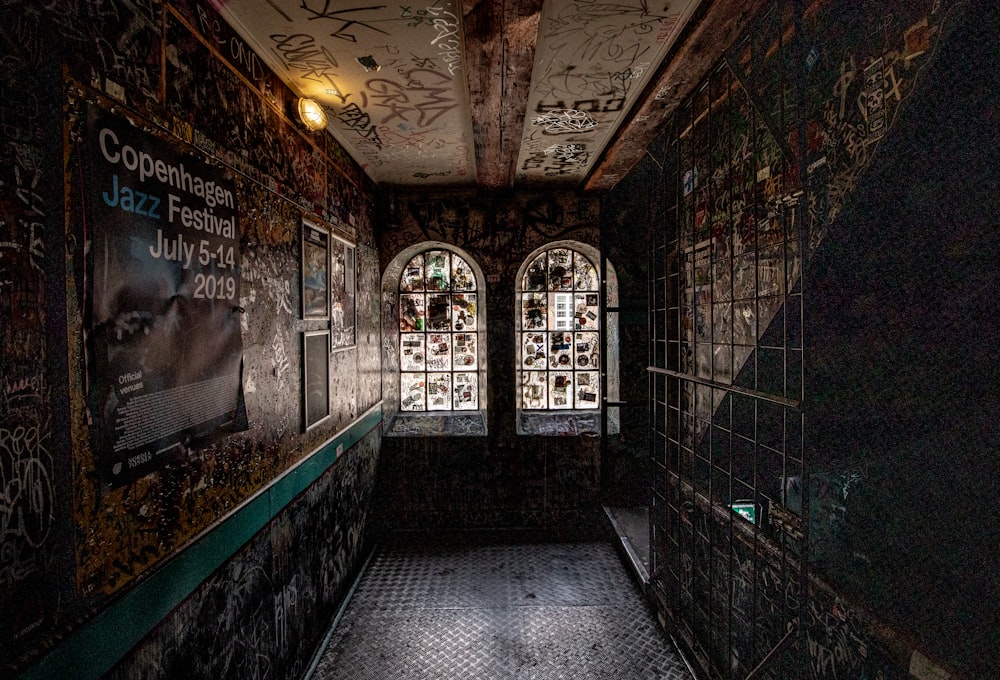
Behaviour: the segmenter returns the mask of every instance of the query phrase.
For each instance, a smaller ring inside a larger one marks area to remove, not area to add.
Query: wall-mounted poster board
[[[304,430],[308,430],[317,425],[330,416],[329,381],[330,352],[329,347],[329,330],[303,332],[303,398]]]
[[[302,233],[301,274],[302,289],[301,294],[303,319],[328,319],[330,314],[329,275],[330,266],[328,257],[329,245],[328,232],[316,224],[303,219]]]
[[[90,102],[79,151],[82,155],[82,213],[93,240],[89,259],[87,346],[92,359],[89,396],[95,421],[91,434],[96,466],[104,481],[119,485],[158,468],[208,438],[235,431],[239,396],[241,355],[239,227],[235,184],[223,168],[212,166]]]
[[[331,241],[331,349],[335,351],[355,346],[356,342],[355,330],[356,320],[356,252],[355,245],[334,235]]]

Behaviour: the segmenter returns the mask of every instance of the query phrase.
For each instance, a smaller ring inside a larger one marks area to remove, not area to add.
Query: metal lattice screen
[[[781,49],[780,16],[762,20],[762,29],[712,75],[673,117],[662,148],[661,229],[656,230],[650,270],[650,400],[653,509],[651,531],[653,588],[685,644],[714,677],[744,678],[765,661],[767,677],[798,677],[780,650],[794,634],[805,576],[800,567],[806,539],[800,491],[806,474],[803,460],[802,251],[801,209],[796,156],[783,142],[794,119],[794,87],[782,80],[783,69],[770,69],[771,81],[755,66],[768,50]]]

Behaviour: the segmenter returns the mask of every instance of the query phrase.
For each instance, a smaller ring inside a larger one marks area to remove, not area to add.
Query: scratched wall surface
[[[526,192],[518,194],[478,194],[470,192],[412,193],[397,192],[390,195],[383,208],[385,212],[379,237],[380,255],[383,268],[399,252],[410,245],[425,240],[441,240],[473,253],[489,282],[508,277],[511,281],[522,261],[532,250],[553,240],[574,239],[597,247],[599,243],[599,201],[594,198],[579,198],[571,192]]]
[[[333,139],[303,133],[284,115],[291,95],[206,3],[119,0],[49,4],[14,1],[0,7],[0,49],[8,66],[0,83],[0,306],[2,389],[0,393],[0,598],[5,616],[0,628],[0,675],[19,671],[134,585],[201,533],[380,400],[378,285],[371,188]],[[89,445],[88,376],[84,340],[88,303],[87,227],[80,201],[80,114],[88,101],[112,110],[186,154],[228,167],[236,186],[240,225],[243,386],[247,428],[121,488],[101,485]],[[370,437],[352,449],[286,514],[279,514],[263,539],[222,569],[251,579],[264,572],[273,602],[285,603],[267,616],[280,624],[279,666],[295,678],[297,661],[324,623],[359,555],[379,445]],[[357,345],[331,355],[331,417],[304,435],[301,418],[301,334],[322,322],[300,320],[299,244],[305,215],[358,246]],[[180,609],[170,622],[196,638],[216,635],[216,618],[201,617],[202,603]],[[239,591],[220,611],[236,637],[259,611],[238,608]],[[199,593],[212,600],[221,583],[211,582]],[[164,659],[164,677],[177,677]],[[171,647],[181,657],[192,650]],[[250,664],[241,657],[228,665]]]
[[[725,523],[712,518],[703,506],[697,505],[686,515],[694,530],[711,539],[711,550],[704,541],[692,541],[692,549],[676,556],[677,577],[694,598],[710,602],[709,615],[699,615],[693,625],[700,640],[694,647],[711,656],[699,660],[719,665],[719,659],[726,659],[725,667],[716,666],[719,677],[742,678],[774,651],[761,670],[761,677],[822,678],[882,678],[886,680],[909,677],[895,655],[895,645],[885,640],[883,629],[853,604],[828,586],[812,581],[804,584],[800,570],[793,564],[783,563],[772,549],[756,544],[750,532],[730,532]],[[691,614],[694,610],[689,603],[674,603],[681,610]],[[725,587],[710,587],[708,574]]]
[[[508,195],[455,192],[435,194],[395,192],[385,200],[379,248],[383,271],[396,255],[408,247],[426,241],[439,241],[459,247],[482,269],[486,282],[488,368],[487,405],[489,438],[439,437],[430,431],[427,437],[386,437],[383,442],[379,505],[383,522],[398,528],[434,527],[539,526],[574,521],[596,510],[600,489],[600,446],[597,438],[576,436],[530,437],[516,435],[514,315],[515,276],[519,267],[533,250],[551,241],[569,239],[598,247],[600,243],[600,213],[598,201],[568,192]],[[393,341],[387,337],[382,361],[391,361],[395,356]],[[387,422],[397,405],[385,404]]]
[[[369,523],[369,496],[373,489],[379,443],[377,430],[347,451],[341,459],[228,562],[207,580],[106,676],[107,680],[130,680],[134,678],[301,678],[355,572],[365,546],[364,534]]]
[[[972,643],[960,619],[982,609],[969,601],[968,593],[988,594],[975,566],[947,583],[955,596],[964,578],[963,612],[941,614],[950,607],[937,595],[941,573],[959,562],[948,554],[956,541],[944,527],[968,509],[934,520],[934,539],[921,540],[922,557],[902,547],[926,530],[924,511],[904,499],[911,470],[884,437],[882,419],[902,419],[920,432],[945,415],[924,413],[920,427],[895,395],[896,414],[867,393],[874,388],[887,400],[886,369],[863,359],[871,350],[861,339],[889,344],[880,356],[895,366],[903,355],[921,363],[923,354],[863,328],[878,325],[882,313],[895,317],[886,326],[904,330],[907,305],[888,299],[911,289],[922,275],[900,265],[869,275],[870,291],[839,292],[859,263],[891,259],[938,269],[937,259],[907,254],[911,237],[880,243],[874,234],[899,234],[893,213],[910,214],[904,202],[879,205],[883,184],[910,185],[913,162],[879,165],[880,159],[900,157],[894,149],[938,136],[933,123],[907,118],[910,101],[935,92],[948,72],[930,76],[942,50],[963,51],[955,35],[981,41],[969,22],[996,22],[996,12],[984,3],[928,2],[809,3],[801,16],[802,41],[797,44],[794,3],[774,2],[701,90],[680,110],[674,133],[656,153],[668,191],[682,198],[656,219],[692,235],[689,245],[658,265],[660,271],[681,270],[677,327],[665,318],[651,334],[679,339],[678,371],[736,386],[749,374],[761,377],[762,356],[775,347],[803,347],[801,338],[787,336],[790,293],[804,292],[806,338],[817,331],[828,346],[813,338],[806,348],[805,410],[805,464],[812,478],[808,489],[783,469],[773,475],[756,448],[739,456],[736,447],[724,473],[731,475],[746,460],[763,461],[749,487],[772,509],[783,503],[798,518],[789,523],[737,524],[719,496],[719,470],[681,469],[672,482],[653,480],[662,497],[677,501],[678,489],[700,489],[688,503],[654,508],[654,532],[676,538],[677,553],[656,555],[663,605],[681,624],[698,658],[722,677],[744,677],[767,657],[758,677],[946,677],[941,665],[964,665],[969,677],[990,677],[974,648],[989,648],[993,633],[979,634]],[[677,436],[697,456],[713,461],[705,431],[720,424],[719,400],[707,400],[704,424],[684,421]],[[804,222],[805,246],[781,245],[788,263],[775,271],[768,223],[785,230],[793,218]],[[763,294],[782,297],[756,306],[758,336],[740,325],[733,298]],[[728,363],[718,364],[712,352],[683,354],[685,342],[709,344],[719,338],[732,347]],[[935,176],[964,176],[964,159],[934,156]],[[925,559],[936,567],[907,567],[911,582],[892,575],[905,551],[907,564]],[[856,333],[845,323],[842,297],[864,310],[848,317],[859,325]],[[799,386],[779,381],[776,396],[799,401]],[[915,392],[935,390],[929,378],[918,387],[901,387],[907,405]],[[881,496],[889,477],[897,481],[896,504]],[[906,454],[925,463],[923,439]],[[865,469],[879,469],[878,488],[869,488]],[[800,271],[819,260],[825,265],[800,282]],[[793,468],[801,451],[777,450]],[[936,497],[947,483],[919,483]],[[848,232],[859,224],[873,235],[861,238]],[[962,538],[963,554],[976,555],[975,544]],[[966,71],[956,56],[951,72]],[[808,526],[807,542],[794,526]],[[734,345],[751,345],[738,356]],[[855,337],[848,349],[842,334]],[[787,430],[777,444],[789,444]]]
[[[0,50],[8,67],[0,81],[0,611],[0,670],[10,646],[23,644],[56,624],[64,591],[71,590],[71,575],[65,572],[65,557],[72,548],[66,484],[69,467],[62,453],[68,446],[68,434],[57,427],[65,415],[65,389],[59,374],[65,370],[64,344],[59,342],[60,331],[64,336],[64,298],[47,283],[59,275],[65,242],[62,236],[60,150],[59,138],[51,136],[51,121],[58,121],[61,96],[58,68],[44,63],[48,48],[38,35],[39,25],[28,16],[20,24],[10,21],[6,9],[0,11],[0,22],[11,28],[0,36]]]
[[[997,229],[1000,143],[994,134],[1000,110],[1000,55],[995,40],[1000,8],[991,3],[973,3],[938,49],[938,56],[925,68],[926,87],[917,89],[854,195],[828,233],[829,247],[820,247],[806,276],[815,286],[816,303],[809,338],[816,415],[810,422],[817,453],[836,474],[822,496],[821,511],[839,519],[826,534],[824,573],[852,597],[909,631],[924,652],[953,664],[964,678],[996,678],[998,659],[983,650],[1000,649],[1000,634],[995,626],[969,625],[965,622],[987,620],[1000,596],[1000,586],[984,563],[997,534],[994,488],[1000,465],[996,456],[1000,402],[990,396],[997,384],[996,348],[1000,329],[992,298],[999,286],[1000,233]],[[849,492],[835,482],[849,479],[855,473]]]

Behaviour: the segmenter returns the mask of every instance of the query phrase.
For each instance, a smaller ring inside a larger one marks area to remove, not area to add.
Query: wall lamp
[[[317,131],[325,127],[327,122],[327,118],[325,112],[320,104],[315,100],[303,97],[298,99],[297,108],[298,114],[303,124],[311,131]]]

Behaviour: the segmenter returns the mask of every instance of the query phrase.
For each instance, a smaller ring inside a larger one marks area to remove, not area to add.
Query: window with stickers
[[[599,272],[592,259],[573,247],[557,246],[534,253],[523,270],[519,283],[518,364],[519,408],[528,411],[589,410],[599,409],[601,396],[601,358],[602,344],[600,326],[601,298]]]
[[[479,304],[476,277],[468,262],[456,253],[445,249],[430,249],[416,254],[403,266],[399,279],[397,299],[399,376],[399,412],[472,411],[480,409],[479,358]]]

